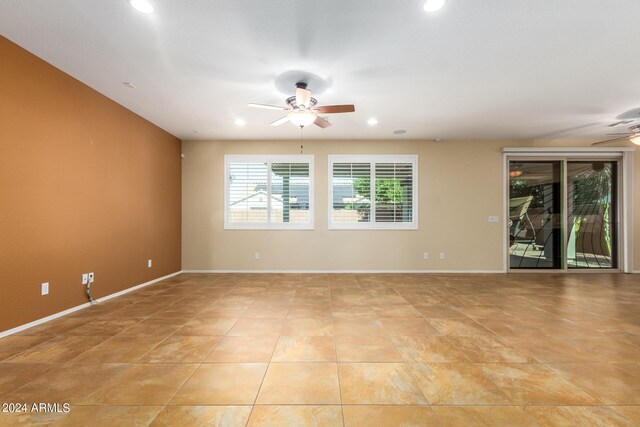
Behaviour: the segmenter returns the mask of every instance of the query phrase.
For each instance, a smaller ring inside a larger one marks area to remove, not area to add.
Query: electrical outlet
[[[150,268],[152,267],[152,261],[150,258],[147,263],[149,269]]]
[[[89,284],[93,283],[94,281],[94,274],[95,273],[91,272],[89,273],[88,274]]]
[[[260,260],[260,254],[259,252],[255,252],[254,256],[255,258],[255,260]]]
[[[41,295],[48,295],[49,291],[49,283],[47,282],[41,284]]]
[[[488,216],[488,222],[491,223],[498,223],[499,221],[499,216]]]
[[[424,252],[423,255],[423,259],[426,260],[429,258],[429,254],[428,252]]]
[[[83,285],[87,285],[89,283],[89,279],[88,274],[84,273],[86,274],[82,274],[82,283]]]
[[[443,260],[445,259],[445,252],[440,252],[440,259]]]

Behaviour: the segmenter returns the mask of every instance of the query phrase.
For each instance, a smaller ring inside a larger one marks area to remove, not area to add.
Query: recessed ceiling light
[[[375,118],[372,118],[368,119],[367,123],[372,126],[377,125],[379,123],[377,119]]]
[[[407,133],[408,132],[404,129],[399,129],[392,132],[396,135],[402,135]]]
[[[423,7],[424,10],[429,13],[435,12],[441,9],[444,5],[446,0],[426,0]]]
[[[135,9],[142,13],[149,14],[154,12],[154,8],[152,4],[147,0],[128,0],[130,5]]]
[[[238,118],[239,119],[236,119],[234,123],[235,123],[236,126],[242,127],[246,125],[246,121],[242,119]]]

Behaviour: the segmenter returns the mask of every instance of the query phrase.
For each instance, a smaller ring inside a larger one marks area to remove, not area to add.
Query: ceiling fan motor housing
[[[286,99],[286,104],[292,108],[293,109],[297,109],[301,108],[297,105],[296,98],[296,96],[292,96]],[[315,98],[311,97],[308,106],[305,106],[309,109],[313,107],[317,104],[317,100]]]

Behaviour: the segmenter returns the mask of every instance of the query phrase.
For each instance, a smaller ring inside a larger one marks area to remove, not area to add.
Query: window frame
[[[314,192],[315,175],[314,172],[315,155],[224,155],[224,230],[314,230],[314,211],[315,207]],[[244,163],[267,163],[267,222],[259,222],[233,223],[229,221],[229,167],[230,163]],[[272,222],[271,211],[272,174],[271,169],[271,163],[309,163],[309,221],[304,223],[276,223]]]
[[[418,176],[419,171],[418,164],[418,155],[328,155],[328,205],[327,209],[328,213],[327,221],[329,230],[418,230],[418,185],[419,181]],[[354,223],[333,221],[333,165],[336,163],[369,163],[370,165],[372,187],[371,190],[374,195],[371,202],[371,218],[375,218],[375,168],[377,163],[411,163],[413,168],[412,205],[412,222],[362,222]]]

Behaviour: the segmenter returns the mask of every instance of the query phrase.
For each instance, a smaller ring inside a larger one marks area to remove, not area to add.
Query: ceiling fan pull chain
[[[303,126],[300,126],[300,154],[303,154]]]

